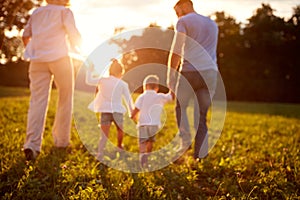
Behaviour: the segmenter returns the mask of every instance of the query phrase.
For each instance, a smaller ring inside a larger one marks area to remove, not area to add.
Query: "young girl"
[[[124,98],[127,105],[127,109],[129,109],[129,113],[131,113],[133,109],[133,102],[129,91],[128,84],[121,79],[124,72],[123,65],[119,63],[117,59],[113,59],[109,69],[109,77],[93,78],[92,76],[93,66],[88,70],[86,76],[86,83],[90,85],[98,86],[98,91],[96,95],[94,100],[90,103],[88,108],[94,112],[101,113],[100,118],[100,126],[103,132],[103,133],[99,142],[97,159],[102,160],[103,156],[104,149],[109,135],[110,128],[112,121],[116,125],[118,134],[118,146],[119,150],[123,149],[122,145],[123,135],[123,115],[126,111],[126,109],[122,103],[122,99]]]

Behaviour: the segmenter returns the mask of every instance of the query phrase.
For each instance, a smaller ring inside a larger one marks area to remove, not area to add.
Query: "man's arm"
[[[23,36],[22,39],[24,46],[26,47],[29,42],[31,38],[32,37]]]
[[[175,32],[175,34],[172,45],[171,50],[169,55],[168,66],[167,84],[169,88],[173,91],[175,91],[176,79],[176,74],[181,62],[181,60],[183,56],[183,49],[185,42],[185,38],[186,38],[185,34],[179,32]]]

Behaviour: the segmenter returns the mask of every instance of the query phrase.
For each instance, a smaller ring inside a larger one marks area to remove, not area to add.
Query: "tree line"
[[[218,64],[224,83],[228,100],[248,101],[285,102],[300,103],[300,57],[298,56],[300,51],[300,4],[293,8],[293,13],[291,17],[287,19],[274,15],[274,9],[268,4],[262,4],[248,20],[246,24],[238,23],[235,18],[224,12],[216,12],[211,16],[217,23],[219,27],[218,60]],[[0,34],[1,50],[1,57],[6,58],[9,62],[0,66],[0,85],[17,85],[28,86],[27,71],[28,63],[19,60],[22,50],[19,43],[13,41],[20,41],[18,37],[7,38],[3,30],[14,27],[20,30],[24,27],[29,16],[28,10],[40,3],[39,1],[35,1],[36,4],[32,3],[26,7],[28,8],[27,12],[24,5],[17,16],[12,19],[10,14],[12,11],[3,12],[4,8],[0,12],[0,22],[1,30]],[[137,66],[147,63],[157,63],[166,64],[168,53],[160,50],[152,50],[146,49],[128,53],[121,58],[128,71]],[[147,37],[151,37],[145,28],[144,33],[140,36],[136,36],[126,40],[111,41],[121,46],[126,53],[126,48],[131,49],[134,44],[147,41]],[[165,38],[171,43],[172,37],[166,33],[162,28],[160,34],[165,34]],[[150,27],[156,27],[155,23],[150,25]],[[4,3],[9,1],[2,0]],[[13,10],[12,6],[8,8]],[[18,4],[14,5],[19,8]]]
[[[300,49],[300,5],[296,6],[290,19],[286,21],[282,18],[274,15],[273,10],[269,4],[262,4],[262,7],[257,9],[255,14],[248,19],[249,22],[243,26],[235,21],[232,17],[226,16],[224,12],[216,12],[216,21],[219,25],[220,32],[219,36],[218,59],[220,69],[225,85],[228,98],[232,100],[247,100],[266,101],[289,102],[300,102],[300,59],[299,55]]]

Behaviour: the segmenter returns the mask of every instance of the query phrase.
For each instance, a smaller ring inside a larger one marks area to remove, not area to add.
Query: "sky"
[[[83,52],[87,54],[94,50],[97,45],[113,36],[115,27],[125,27],[125,30],[130,30],[147,27],[151,23],[155,23],[163,27],[167,27],[176,24],[177,18],[173,9],[173,7],[177,0],[110,0],[106,1],[102,0],[71,0],[72,5],[71,8],[74,13],[76,21],[76,24],[82,35],[83,39]],[[235,18],[238,22],[247,23],[247,19],[251,17],[257,8],[261,7],[262,3],[269,3],[274,10],[275,8],[274,14],[277,16],[287,18],[291,17],[293,10],[296,5],[300,5],[300,0],[226,0],[194,0],[194,7],[197,12],[204,15],[209,15],[217,11],[225,11],[225,13]]]

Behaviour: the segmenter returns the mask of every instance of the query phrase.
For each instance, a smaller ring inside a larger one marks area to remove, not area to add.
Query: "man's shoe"
[[[39,153],[39,152],[33,150],[29,148],[25,149],[24,148],[24,152],[26,160],[27,161],[32,161],[36,159]]]

